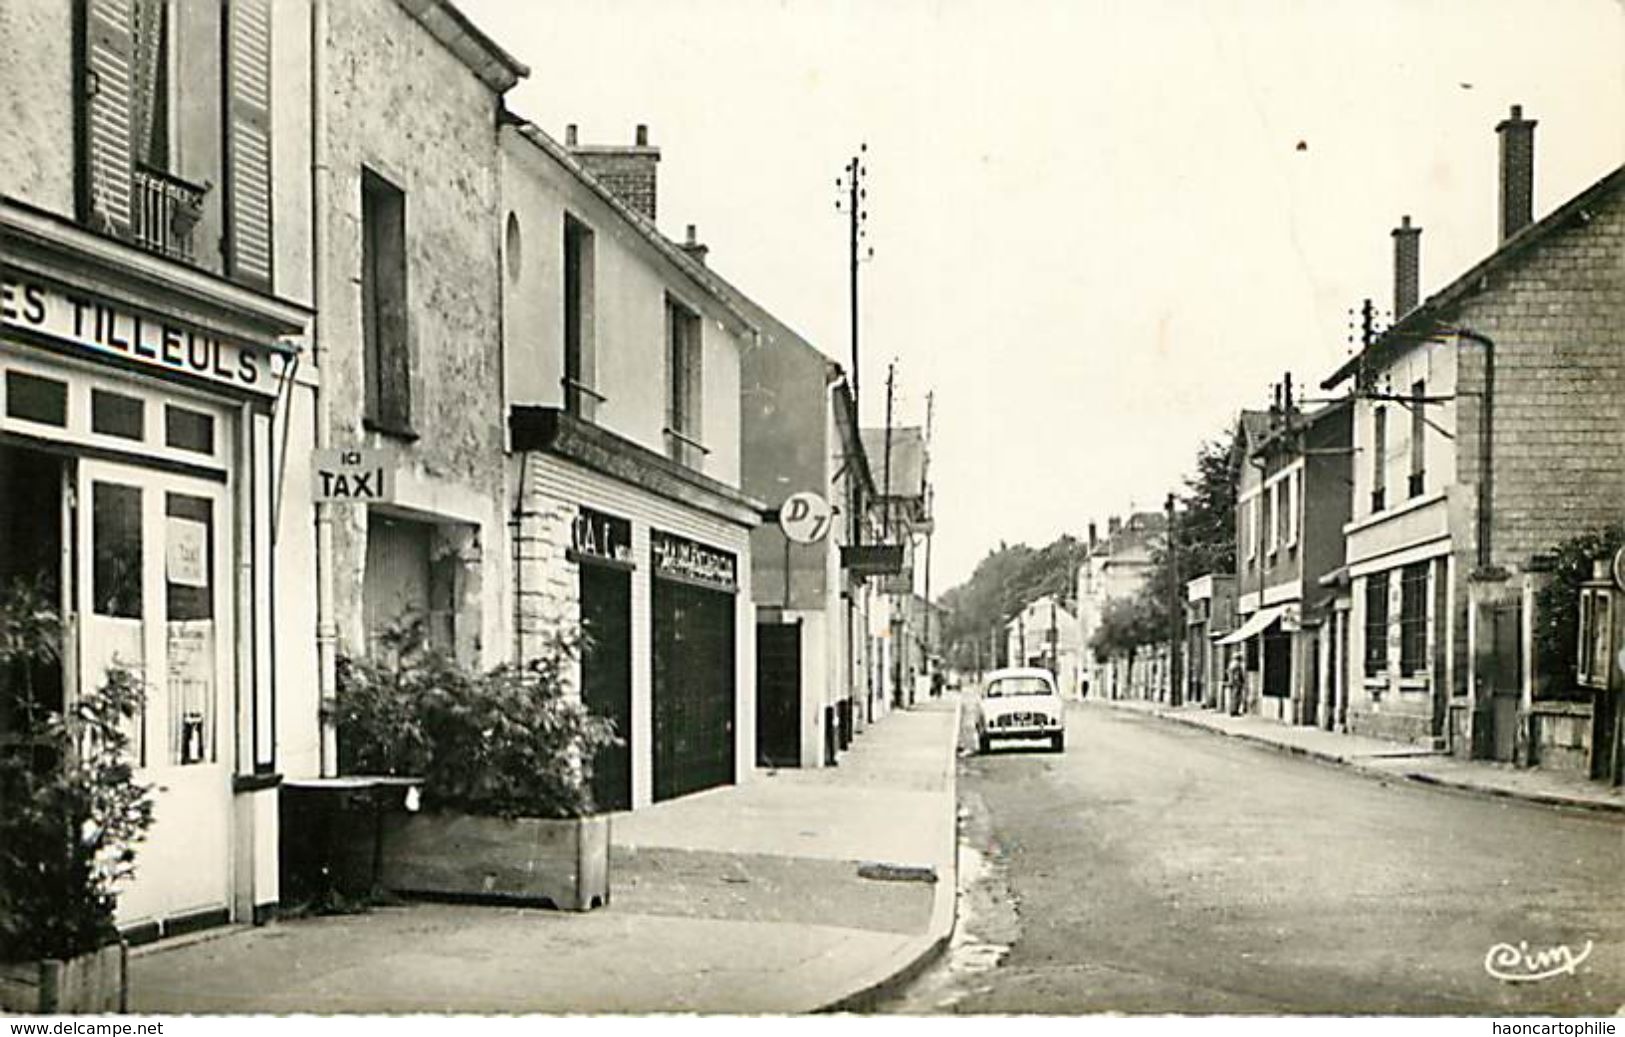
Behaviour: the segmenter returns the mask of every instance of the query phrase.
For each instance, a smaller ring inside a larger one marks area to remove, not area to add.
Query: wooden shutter
[[[226,149],[228,273],[236,280],[269,291],[272,281],[271,162],[271,55],[270,0],[229,0],[227,8]]]
[[[91,225],[124,237],[131,232],[133,158],[131,132],[133,36],[131,0],[84,0],[84,46],[81,87],[84,100],[84,210]]]

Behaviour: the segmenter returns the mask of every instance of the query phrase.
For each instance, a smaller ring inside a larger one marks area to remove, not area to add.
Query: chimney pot
[[[565,143],[567,147],[573,147],[577,146],[578,140],[578,128],[577,124],[571,123],[566,126],[565,135]]]
[[[1396,323],[1419,303],[1419,239],[1422,228],[1413,226],[1409,215],[1404,215],[1400,226],[1391,232],[1394,242],[1394,278],[1393,315]]]
[[[1500,240],[1504,242],[1533,221],[1534,132],[1536,121],[1523,119],[1521,105],[1512,105],[1510,116],[1495,127],[1500,140],[1500,179],[1499,220]]]
[[[697,229],[695,224],[689,223],[686,227],[686,244],[691,247],[697,244]]]
[[[635,132],[635,142],[636,146],[643,147],[648,145],[648,129],[646,124],[637,124]]]

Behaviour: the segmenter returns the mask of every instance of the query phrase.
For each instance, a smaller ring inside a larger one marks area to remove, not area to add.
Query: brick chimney
[[[1531,222],[1533,205],[1534,120],[1524,120],[1520,105],[1512,105],[1509,117],[1498,124],[1496,130],[1500,140],[1500,180],[1499,213],[1500,240],[1504,242]]]
[[[1097,547],[1097,523],[1091,520],[1088,524],[1088,548],[1092,551]]]
[[[1108,518],[1108,538],[1115,537],[1121,529],[1122,523],[1121,518],[1117,516],[1112,516]]]
[[[685,240],[679,247],[687,254],[702,265],[706,264],[706,258],[709,250],[707,246],[698,241],[696,224],[688,224],[686,228],[686,235]]]
[[[634,143],[630,146],[608,145],[579,145],[575,128],[573,124],[566,129],[566,146],[579,163],[597,180],[620,200],[652,222],[656,219],[656,174],[660,153],[659,148],[648,144],[648,126],[640,124],[636,127]]]
[[[1422,229],[1412,225],[1410,215],[1404,215],[1400,225],[1391,232],[1394,243],[1394,273],[1393,316],[1396,323],[1419,303],[1419,239]]]

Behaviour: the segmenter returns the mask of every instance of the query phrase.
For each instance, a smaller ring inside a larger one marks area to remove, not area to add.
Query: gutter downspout
[[[328,0],[311,0],[311,101],[312,271],[315,311],[311,326],[312,356],[318,371],[326,374],[325,323],[329,297],[325,281],[324,258],[327,254],[328,180],[325,54],[328,31]],[[319,501],[315,506],[316,562],[316,640],[318,663],[320,774],[325,777],[337,775],[336,702],[336,663],[337,629],[333,613],[333,505]],[[327,449],[331,440],[329,391],[324,378],[316,389],[316,412],[315,445],[318,450]]]
[[[1483,410],[1479,425],[1480,471],[1475,543],[1476,551],[1476,563],[1479,570],[1489,570],[1492,566],[1493,462],[1493,410],[1495,379],[1495,343],[1487,336],[1468,328],[1458,327],[1455,334],[1484,347],[1484,379],[1481,397]]]

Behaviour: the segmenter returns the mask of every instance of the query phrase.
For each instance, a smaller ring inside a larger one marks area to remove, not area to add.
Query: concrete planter
[[[0,967],[0,1011],[60,1015],[124,1013],[127,1009],[128,996],[127,947],[122,942],[67,960],[51,959]]]
[[[445,812],[406,813],[395,811],[384,816],[380,855],[380,885],[397,893],[545,905],[564,910],[585,911],[609,903],[609,819],[607,815],[562,820],[530,818],[504,819]]]

